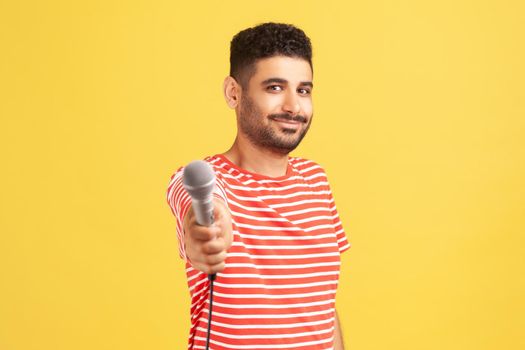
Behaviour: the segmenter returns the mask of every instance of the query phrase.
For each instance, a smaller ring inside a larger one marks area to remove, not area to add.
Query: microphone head
[[[183,186],[193,199],[198,200],[205,200],[211,196],[215,185],[215,174],[211,166],[206,162],[201,160],[197,160],[189,163],[183,170]]]

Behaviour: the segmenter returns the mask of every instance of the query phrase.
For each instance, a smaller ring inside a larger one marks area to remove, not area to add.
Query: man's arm
[[[334,350],[344,350],[344,346],[341,329],[338,316],[336,311],[335,325],[334,342]]]

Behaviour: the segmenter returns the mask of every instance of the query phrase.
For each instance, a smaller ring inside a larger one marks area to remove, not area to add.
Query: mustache
[[[294,116],[293,117],[287,114],[272,114],[268,116],[268,117],[272,119],[283,119],[289,121],[295,121],[305,123],[307,123],[308,119],[303,116],[300,115]]]

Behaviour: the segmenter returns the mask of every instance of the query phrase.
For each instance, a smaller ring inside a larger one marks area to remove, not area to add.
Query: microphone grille
[[[206,162],[202,160],[191,161],[184,169],[183,172],[183,183],[186,189],[192,197],[199,197],[196,199],[203,199],[202,195],[203,196],[209,195],[213,191],[215,175],[213,170],[211,166]]]

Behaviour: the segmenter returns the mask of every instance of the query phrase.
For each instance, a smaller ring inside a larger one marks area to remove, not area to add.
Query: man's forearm
[[[334,342],[334,350],[344,350],[344,346],[341,328],[340,325],[338,316],[336,311],[335,323]]]

